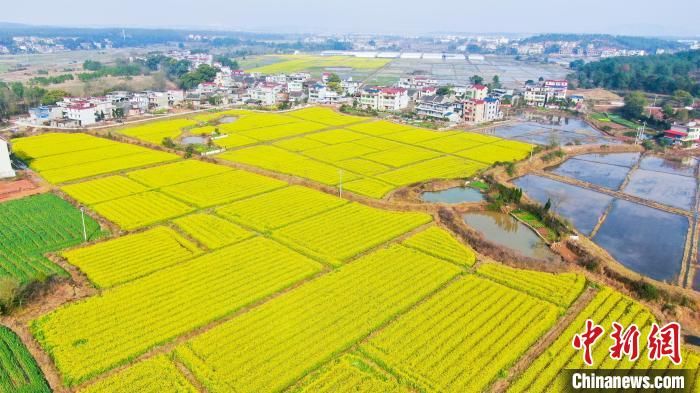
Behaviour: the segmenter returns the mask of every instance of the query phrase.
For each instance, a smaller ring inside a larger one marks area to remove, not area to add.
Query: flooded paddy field
[[[548,199],[552,202],[552,210],[573,224],[583,234],[590,235],[607,208],[614,198],[608,195],[535,175],[527,175],[513,181],[517,186],[523,189],[524,193],[541,204],[545,204]]]
[[[680,273],[683,260],[685,241],[689,223],[686,217],[666,212],[623,200],[615,200],[610,212],[593,239],[599,245],[605,249],[616,259],[630,269],[652,278],[663,281],[674,281]]]
[[[486,129],[485,133],[508,139],[512,139],[535,144],[544,145],[557,144],[561,146],[571,144],[612,144],[619,143],[613,138],[609,137],[602,132],[597,130],[582,119],[559,116],[541,116],[528,114],[520,117],[515,123]]]
[[[626,187],[622,191],[630,195],[635,196],[686,210],[690,210],[694,207],[695,196],[697,185],[696,178],[692,177],[642,169],[638,169],[631,174],[630,180]]]
[[[543,204],[550,198],[552,205],[552,210],[572,223],[580,233],[590,236],[594,242],[606,250],[618,261],[632,270],[655,279],[670,282],[676,280],[682,269],[686,238],[689,226],[694,220],[685,216],[635,203],[593,190],[534,175],[527,175],[513,181],[531,198]],[[698,186],[696,177],[698,162],[694,158],[684,162],[672,161],[656,156],[642,156],[638,153],[582,154],[551,170],[556,174],[617,190],[627,175],[630,181],[618,191],[636,197],[689,211],[693,211]],[[700,278],[696,275],[694,288],[700,290]]]
[[[629,167],[608,164],[572,158],[566,161],[551,171],[553,173],[598,185],[613,190],[618,190],[623,183],[630,169]]]
[[[484,200],[483,194],[479,190],[469,187],[457,187],[444,190],[425,192],[421,195],[421,199],[425,202],[434,203],[440,203],[457,204],[467,202],[480,202]]]
[[[545,260],[553,260],[558,257],[539,236],[531,229],[511,216],[500,212],[483,211],[467,213],[463,215],[465,223],[479,232],[483,235],[485,239],[491,242],[516,251],[527,257]]]

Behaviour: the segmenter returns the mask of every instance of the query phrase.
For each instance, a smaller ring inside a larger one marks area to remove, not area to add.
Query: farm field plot
[[[189,235],[210,249],[217,249],[246,239],[253,236],[254,234],[226,220],[210,214],[193,214],[174,220],[174,223]]]
[[[322,213],[348,203],[344,200],[330,195],[300,186],[291,186],[273,191],[226,205],[217,209],[217,214],[244,225],[263,232],[283,227],[290,224]]]
[[[93,377],[130,360],[151,348],[206,324],[226,316],[253,302],[287,287],[319,271],[319,264],[268,239],[254,238],[154,273],[148,276],[105,291],[101,295],[67,305],[32,322],[32,331],[37,339],[54,360],[66,384],[70,386]]]
[[[476,256],[471,247],[465,245],[460,242],[445,230],[438,227],[431,227],[405,240],[402,244],[409,247],[414,248],[427,254],[432,256],[462,265],[472,266],[476,261]]]
[[[529,392],[560,391],[567,382],[558,376],[564,368],[571,369],[584,368],[583,358],[582,354],[572,348],[571,341],[574,334],[583,331],[586,319],[591,319],[608,329],[614,320],[625,326],[635,323],[642,332],[648,332],[650,323],[654,321],[652,314],[642,305],[609,288],[604,286],[589,304],[549,348],[530,364],[528,368],[509,388],[508,392]],[[675,367],[667,360],[651,363],[643,353],[635,363],[626,358],[617,362],[608,357],[608,349],[614,342],[607,334],[594,344],[592,353],[594,362],[594,368],[621,368],[642,369]],[[686,353],[684,357],[685,367],[693,363],[697,369],[698,359],[697,355]],[[647,348],[646,334],[641,334],[640,339],[640,348]]]
[[[524,158],[529,154],[531,145],[521,142],[504,140],[496,137],[461,131],[437,131],[383,121],[351,117],[322,107],[314,107],[280,114],[260,113],[245,115],[239,122],[248,118],[256,121],[248,125],[236,123],[227,124],[232,132],[240,132],[228,136],[242,136],[246,138],[239,144],[236,140],[231,144],[232,150],[216,155],[221,159],[245,164],[284,174],[297,176],[331,186],[339,186],[341,169],[345,188],[350,191],[373,198],[382,198],[396,188],[421,181],[436,179],[467,177],[497,161],[512,161]],[[319,122],[335,129],[310,131],[291,133],[305,122]],[[285,119],[296,119],[291,122],[279,124]],[[250,142],[257,137],[261,142]],[[225,138],[221,142],[222,146],[227,143]]]
[[[142,153],[134,154],[127,156],[114,158],[91,162],[83,164],[59,168],[40,172],[43,177],[50,182],[55,184],[92,177],[98,175],[107,174],[139,167],[171,161],[179,159],[178,155],[157,151],[147,150]]]
[[[62,190],[72,197],[81,202],[90,205],[142,192],[147,191],[149,188],[126,177],[122,176],[110,176],[82,182],[71,184],[62,187]]]
[[[46,157],[41,157],[31,160],[31,167],[36,170],[41,172],[68,166],[81,165],[91,162],[100,161],[111,158],[117,158],[145,152],[142,147],[125,144],[116,144],[98,148],[48,156]]]
[[[160,145],[164,138],[169,138],[174,139],[180,136],[183,132],[183,128],[195,126],[198,123],[194,120],[186,119],[174,119],[154,122],[139,126],[126,128],[118,131],[121,134],[148,142]]]
[[[368,120],[368,118],[340,114],[328,108],[318,107],[313,107],[291,112],[288,114],[291,116],[306,120],[313,121],[333,126],[342,126]]]
[[[194,210],[192,207],[156,191],[148,191],[148,192],[137,194],[101,203],[94,206],[94,210],[104,217],[120,226],[122,229],[131,230],[143,227],[188,213]]]
[[[0,273],[0,277],[9,277],[23,283],[42,277],[56,275],[68,275],[65,271],[44,257],[45,253],[55,251],[76,245],[84,241],[80,211],[54,194],[44,194],[7,202],[0,204]],[[86,228],[89,241],[101,237],[103,234],[98,223],[86,215]]]
[[[173,185],[161,189],[162,192],[169,195],[200,207],[207,207],[221,204],[262,193],[286,186],[286,182],[240,170],[234,170],[220,174]]]
[[[12,331],[4,326],[0,326],[0,372],[0,391],[8,393],[15,392],[40,393],[50,393],[51,389],[45,379],[41,370],[32,356],[17,335]]]
[[[319,370],[304,378],[301,382],[285,392],[290,393],[341,393],[364,392],[409,393],[410,389],[400,384],[396,378],[372,365],[365,359],[359,356],[347,354],[326,364]]]
[[[512,268],[504,265],[491,263],[487,263],[480,266],[477,271],[478,274],[509,287],[522,291],[530,295],[553,303],[563,307],[567,307],[572,304],[575,300],[582,292],[586,284],[586,280],[584,276],[573,273],[564,273],[556,274]]]
[[[384,211],[354,203],[313,216],[305,220],[292,224],[274,232],[273,236],[293,245],[319,254],[332,264],[341,263],[363,252],[395,238],[431,221],[432,217],[428,214],[412,212],[398,212]]]
[[[307,55],[278,55],[274,56],[268,56],[274,63],[261,66],[245,70],[249,72],[259,72],[264,74],[287,73],[302,71],[318,71],[329,68],[340,67],[347,67],[359,70],[370,70],[382,67],[391,61],[390,59],[362,58],[347,56],[329,56]]]
[[[279,391],[292,384],[306,372],[330,359],[334,355],[349,347],[396,314],[405,310],[458,274],[460,269],[453,265],[400,245],[395,245],[364,257],[270,301],[264,305],[232,319],[187,342],[176,349],[176,357],[185,364],[211,393],[233,391],[241,392]]]
[[[475,147],[455,153],[456,155],[473,160],[490,164],[497,162],[504,162],[517,161],[527,157],[528,153],[521,150],[517,150],[499,146],[492,144],[488,144]]]
[[[186,160],[173,163],[134,171],[127,173],[127,177],[151,187],[156,188],[172,185],[219,174],[232,170],[232,169],[221,165],[217,165],[195,160]]]
[[[258,140],[245,136],[238,134],[228,134],[219,138],[215,139],[214,143],[218,146],[224,148],[236,148],[244,146],[252,145],[258,143]]]
[[[259,141],[271,141],[283,138],[305,134],[327,128],[326,125],[314,122],[306,121],[298,121],[293,123],[276,125],[248,130],[240,131],[239,135],[246,137],[255,139]]]
[[[134,392],[145,393],[159,393],[163,392],[176,393],[196,393],[197,389],[187,380],[170,359],[163,355],[160,355],[138,363],[134,366],[101,380],[78,391],[80,393],[130,393]]]
[[[394,186],[382,181],[369,178],[364,178],[342,184],[344,189],[363,195],[379,199],[381,198],[389,192],[394,189]]]
[[[55,184],[149,165],[179,159],[177,155],[156,151],[146,148],[112,141],[84,134],[68,134],[48,133],[42,135],[16,139],[13,143],[13,149],[48,181]],[[35,160],[39,168],[33,166]],[[125,152],[129,154],[121,156]]]
[[[32,160],[44,157],[61,154],[86,150],[96,149],[113,145],[115,142],[104,139],[98,138],[85,134],[51,133],[47,133],[36,136],[14,139],[12,144],[13,152],[23,159]]]
[[[194,244],[167,227],[158,227],[139,233],[130,235],[84,247],[63,252],[62,255],[72,264],[81,269],[96,286],[103,288],[110,287],[141,277],[168,266],[193,258],[202,252]]]
[[[471,275],[462,277],[398,319],[361,347],[363,352],[395,372],[429,391],[470,392],[485,391],[502,370],[506,369],[513,363],[555,323],[559,314],[558,308],[551,304],[498,284]]]
[[[484,164],[455,157],[449,156],[444,156],[396,169],[376,176],[379,179],[398,186],[411,184],[427,180],[436,179],[443,179],[469,177],[474,175],[478,171],[487,168]]]

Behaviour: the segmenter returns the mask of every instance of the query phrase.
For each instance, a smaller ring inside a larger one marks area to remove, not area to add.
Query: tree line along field
[[[397,188],[421,181],[471,176],[494,163],[520,160],[529,154],[533,146],[522,142],[505,140],[491,136],[461,131],[436,131],[399,124],[340,114],[326,108],[316,107],[283,113],[272,113],[232,110],[225,113],[238,117],[236,121],[222,124],[210,123],[199,123],[197,128],[190,128],[196,123],[195,119],[171,120],[119,130],[124,135],[158,145],[163,137],[176,137],[195,130],[212,127],[222,135],[213,141],[226,151],[216,156],[221,159],[253,166],[272,171],[304,178],[331,186],[338,186],[342,182],[343,189],[373,198],[380,198]],[[216,120],[215,116],[207,116],[208,121]]]
[[[588,286],[585,277],[574,273],[554,274],[516,269],[494,263],[477,263],[474,250],[432,222],[432,216],[419,212],[398,212],[378,209],[276,179],[225,166],[177,157],[138,167],[114,166],[107,152],[108,171],[84,172],[80,179],[57,185],[69,195],[123,229],[117,237],[60,252],[66,262],[79,268],[100,291],[94,296],[71,302],[38,317],[29,324],[30,332],[51,358],[64,385],[77,392],[176,392],[195,392],[200,385],[210,392],[343,391],[351,385],[386,391],[483,391],[508,372],[530,347],[557,323]],[[573,333],[582,329],[582,321],[593,315],[600,323],[609,315],[645,327],[653,318],[643,305],[603,287],[565,332],[509,385],[512,391],[547,390],[561,357],[574,364],[581,359],[568,345]],[[43,157],[63,156],[71,164],[70,151],[98,159],[90,150],[121,150],[125,144],[79,134],[46,134],[16,141],[31,165]],[[341,129],[321,141],[346,139],[361,131]],[[687,352],[686,365],[697,364],[697,355]],[[608,342],[596,345],[597,352],[607,351]],[[373,143],[399,143],[379,137]],[[619,367],[621,362],[605,362],[605,367]],[[668,362],[658,362],[654,367],[669,367]],[[421,139],[418,132],[404,138]],[[37,169],[40,175],[55,168]],[[9,359],[0,352],[0,363]]]

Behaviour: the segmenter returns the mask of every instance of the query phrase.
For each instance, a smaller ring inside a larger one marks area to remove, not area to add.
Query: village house
[[[548,107],[559,101],[566,100],[568,86],[568,82],[565,80],[547,80],[543,82],[532,84],[527,84],[524,89],[523,97],[527,105],[531,106]]]
[[[379,111],[399,111],[407,108],[409,104],[408,92],[406,88],[396,87],[366,87],[361,91],[359,104],[363,107]]]
[[[0,138],[0,178],[7,178],[15,176],[15,172],[12,167],[11,164],[9,149],[9,144],[4,139]]]
[[[459,105],[453,98],[446,96],[435,95],[433,96],[425,96],[420,98],[416,106],[416,114],[427,117],[440,120],[444,120],[452,122],[459,122],[460,118],[459,109]]]
[[[696,143],[700,142],[700,120],[696,119],[687,123],[684,125],[674,125],[668,130],[664,131],[664,137],[674,143]]]
[[[463,118],[465,122],[473,125],[498,120],[503,118],[503,114],[501,110],[501,104],[499,99],[491,97],[487,97],[483,99],[468,99],[463,102]]]

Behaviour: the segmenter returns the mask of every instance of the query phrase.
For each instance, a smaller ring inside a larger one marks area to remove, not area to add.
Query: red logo
[[[590,367],[593,363],[591,348],[593,345],[602,335],[604,333],[604,329],[600,325],[595,325],[592,320],[588,319],[586,322],[586,328],[584,333],[574,335],[572,346],[577,350],[584,349],[584,362]]]

